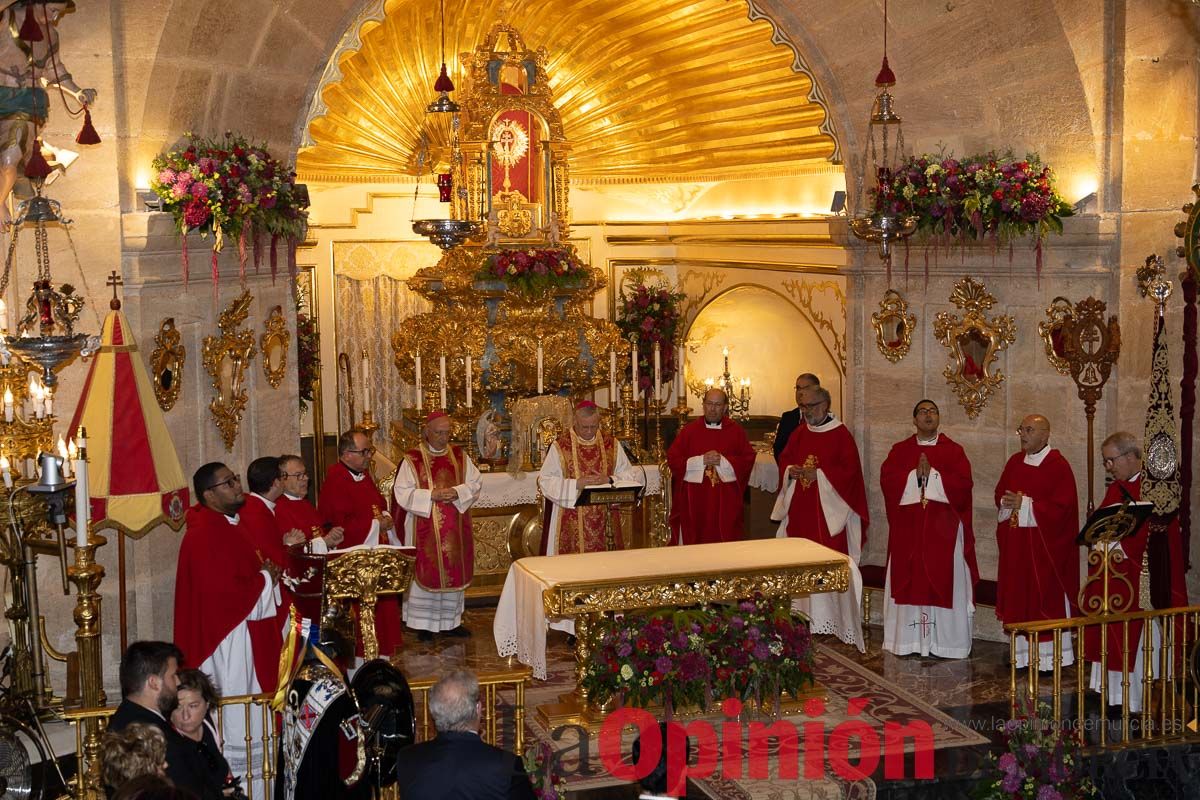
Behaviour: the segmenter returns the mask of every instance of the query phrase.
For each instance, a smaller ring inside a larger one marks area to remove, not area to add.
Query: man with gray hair
[[[469,670],[454,670],[441,677],[429,692],[429,705],[438,733],[434,739],[401,750],[397,760],[397,786],[400,798],[407,800],[535,800],[533,789],[520,757],[483,742],[478,732],[482,717],[478,679]]]
[[[801,407],[801,393],[806,389],[820,386],[819,378],[811,373],[802,373],[796,379],[794,387],[797,407],[782,414],[777,428],[773,446],[774,456],[778,464],[780,456],[790,437],[795,430],[805,424]]]

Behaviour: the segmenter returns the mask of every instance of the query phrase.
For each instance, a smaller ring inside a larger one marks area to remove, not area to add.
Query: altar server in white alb
[[[444,411],[434,410],[427,417],[419,446],[408,451],[397,471],[393,491],[396,502],[406,513],[403,530],[403,544],[417,549],[414,578],[403,605],[403,621],[410,628],[416,629],[420,640],[429,641],[437,631],[453,636],[470,636],[469,631],[461,625],[465,590],[473,578],[474,556],[470,510],[482,492],[481,474],[462,448],[449,443],[451,420]]]
[[[947,658],[966,658],[971,652],[974,608],[973,589],[978,578],[972,524],[972,468],[961,446],[939,431],[940,415],[937,405],[928,399],[917,402],[912,415],[917,434],[895,444],[881,467],[880,481],[889,523],[887,574],[884,592],[884,649],[897,655],[917,654]]]

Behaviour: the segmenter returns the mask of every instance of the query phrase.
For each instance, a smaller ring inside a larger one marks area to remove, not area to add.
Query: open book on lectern
[[[1147,501],[1129,501],[1102,507],[1095,510],[1078,534],[1077,543],[1081,545],[1090,546],[1104,542],[1117,542],[1135,533],[1154,511],[1154,503]]]
[[[588,486],[581,489],[575,504],[576,507],[596,505],[633,504],[639,501],[644,491],[644,486],[634,481],[614,481],[609,483]]]
[[[403,555],[415,556],[416,552],[416,548],[403,546],[384,544],[376,544],[372,545],[366,543],[346,548],[335,549],[328,551],[328,556],[337,556],[361,550],[391,550],[398,551]]]

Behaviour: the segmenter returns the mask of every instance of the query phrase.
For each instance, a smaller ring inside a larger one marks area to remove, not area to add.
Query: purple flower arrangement
[[[681,305],[686,295],[680,292],[674,292],[664,286],[649,286],[639,283],[621,294],[616,322],[626,341],[632,335],[636,335],[639,355],[639,385],[642,392],[652,391],[653,375],[653,355],[655,348],[661,348],[661,361],[662,379],[667,385],[673,381],[678,367],[676,350],[674,346],[681,317]]]
[[[584,677],[584,685],[599,703],[617,697],[626,705],[644,707],[656,705],[672,708],[688,705],[707,709],[713,702],[732,697],[747,700],[776,702],[783,691],[795,695],[813,683],[813,651],[807,618],[791,611],[788,600],[757,598],[732,604],[712,604],[698,608],[629,614],[602,621],[596,634],[596,647]]]
[[[523,764],[532,784],[536,800],[562,800],[565,796],[565,778],[555,771],[556,760],[554,751],[549,742],[537,740],[527,748],[523,755]]]
[[[587,274],[588,268],[570,248],[512,249],[506,248],[489,256],[475,277],[479,280],[500,280],[529,294],[534,294],[559,286],[576,285],[579,279]]]
[[[1081,776],[1080,745],[1077,733],[1055,723],[1046,704],[1040,702],[1034,712],[1027,711],[1017,718],[1006,722],[1004,732],[1007,751],[998,758],[991,756],[994,774],[979,784],[975,796],[980,800],[1073,800],[1096,797],[1096,788],[1090,779]]]

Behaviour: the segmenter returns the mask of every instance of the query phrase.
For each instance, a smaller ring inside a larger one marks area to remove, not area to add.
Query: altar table
[[[850,579],[849,557],[808,539],[780,538],[609,552],[530,557],[515,561],[509,569],[495,615],[494,636],[499,656],[513,656],[533,669],[534,678],[547,679],[545,648],[547,618],[576,617],[576,665],[581,671],[590,656],[590,626],[601,613],[693,605],[706,602],[745,599],[760,594],[769,597],[790,597],[803,594],[846,590]]]

